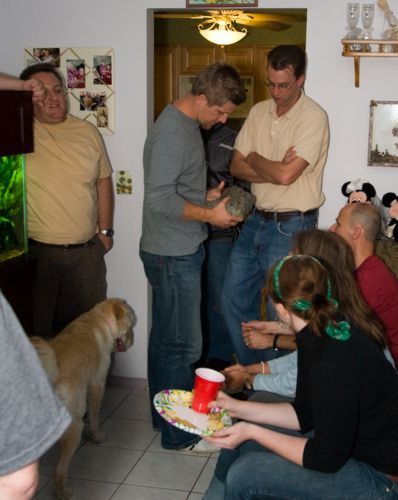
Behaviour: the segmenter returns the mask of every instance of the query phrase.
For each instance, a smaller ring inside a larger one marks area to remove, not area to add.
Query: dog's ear
[[[123,300],[118,300],[113,303],[113,310],[115,317],[116,318],[118,322],[124,320],[126,316],[127,312],[126,304]]]
[[[115,318],[118,324],[122,328],[131,328],[135,326],[137,319],[134,311],[131,307],[125,300],[121,299],[112,299],[112,311]]]

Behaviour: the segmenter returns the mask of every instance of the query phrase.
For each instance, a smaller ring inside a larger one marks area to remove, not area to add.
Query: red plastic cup
[[[225,381],[224,375],[214,370],[206,368],[198,368],[195,372],[196,375],[193,392],[192,409],[198,412],[207,414],[209,410],[208,406],[209,402],[215,400],[222,383]]]

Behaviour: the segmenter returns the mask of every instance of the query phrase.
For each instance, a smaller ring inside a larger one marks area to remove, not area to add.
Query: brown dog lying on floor
[[[89,421],[89,439],[98,443],[106,440],[106,435],[99,430],[99,412],[104,392],[107,373],[110,365],[112,351],[126,351],[133,343],[133,328],[136,322],[135,312],[124,300],[112,298],[99,303],[95,307],[72,322],[54,338],[48,341],[38,337],[32,337],[31,341],[37,352],[53,386],[72,416],[72,423],[60,439],[60,456],[55,475],[56,493],[59,499],[65,500],[72,496],[72,492],[66,483],[70,461],[80,443],[83,426],[83,418],[87,410]]]

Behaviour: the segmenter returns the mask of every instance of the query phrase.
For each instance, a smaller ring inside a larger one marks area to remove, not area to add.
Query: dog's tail
[[[49,342],[40,337],[31,337],[30,339],[39,357],[44,368],[51,383],[54,384],[58,378],[59,373],[58,366],[55,353]]]

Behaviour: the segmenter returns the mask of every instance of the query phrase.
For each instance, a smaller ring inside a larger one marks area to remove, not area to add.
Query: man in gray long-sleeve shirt
[[[221,193],[223,183],[206,194],[206,168],[204,147],[199,127],[210,128],[217,123],[225,123],[230,113],[245,100],[245,90],[238,72],[232,67],[223,63],[217,63],[206,67],[195,79],[190,93],[164,108],[147,138],[144,151],[144,166],[145,188],[143,220],[140,254],[148,280],[152,287],[152,326],[150,336],[148,356],[148,377],[151,401],[158,391],[166,389],[193,389],[194,365],[201,356],[202,336],[200,320],[201,272],[203,257],[202,243],[207,237],[206,223],[222,227],[232,226],[240,222],[241,218],[232,216],[225,208],[226,198],[212,208],[206,207],[206,200],[216,199]],[[153,410],[153,425],[161,430],[163,447],[167,449],[191,449],[196,452],[205,451],[197,444],[198,438],[173,427],[165,421]]]

